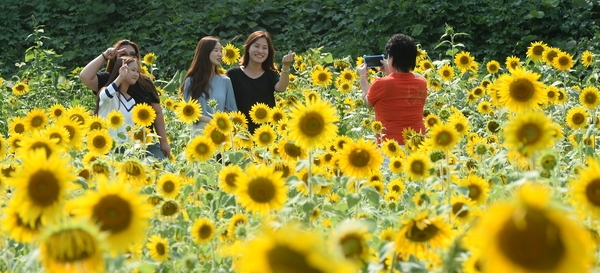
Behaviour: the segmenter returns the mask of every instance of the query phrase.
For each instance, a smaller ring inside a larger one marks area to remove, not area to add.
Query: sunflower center
[[[275,198],[276,190],[275,186],[272,181],[266,178],[260,177],[252,180],[248,185],[248,193],[250,197],[254,202],[261,203],[268,203]]]
[[[25,131],[25,127],[24,124],[20,123],[19,123],[14,126],[14,131],[19,134],[21,134]]]
[[[588,92],[584,97],[585,102],[588,104],[594,104],[596,102],[597,98],[597,96],[593,93]]]
[[[287,178],[290,174],[290,170],[289,166],[288,166],[284,164],[279,164],[275,166],[275,170],[280,172],[282,173],[282,177]]]
[[[439,132],[436,138],[437,145],[446,146],[453,142],[453,137],[451,133],[447,131],[441,131],[443,132]]]
[[[370,153],[368,151],[361,149],[355,149],[350,153],[349,160],[353,167],[364,167],[368,165],[370,161],[371,157]]]
[[[437,119],[433,118],[429,118],[431,119],[427,119],[427,124],[431,127],[435,125],[436,123],[437,125]]]
[[[25,86],[21,84],[20,84],[16,86],[16,88],[19,92],[23,92],[21,91],[25,90]]]
[[[347,257],[347,258],[360,256],[363,252],[363,248],[362,246],[361,239],[355,234],[349,234],[349,235],[345,237],[340,240],[340,244],[342,248],[345,257]]]
[[[69,138],[71,141],[75,137],[76,129],[72,126],[68,125],[63,127],[69,132]]]
[[[458,202],[452,205],[452,210],[453,214],[460,218],[463,218],[468,216],[468,210],[462,210],[464,206],[464,204],[460,202]]]
[[[533,47],[532,50],[533,55],[537,56],[541,56],[543,54],[544,48],[545,47],[537,45]]]
[[[497,71],[498,70],[498,66],[494,64],[490,64],[488,67],[489,70],[493,72]]]
[[[107,143],[107,141],[105,137],[100,135],[94,137],[92,142],[94,147],[98,149],[100,149],[106,147]]]
[[[78,114],[74,114],[71,116],[71,120],[72,118],[76,118],[76,119],[79,124],[84,124],[85,120],[85,119],[82,115]]]
[[[498,234],[497,241],[500,250],[508,259],[522,267],[528,271],[533,271],[537,272],[554,270],[558,266],[565,255],[566,250],[561,237],[561,232],[555,223],[551,222],[542,211],[535,209],[526,209],[524,216],[515,221],[512,217],[508,219]],[[514,221],[524,222],[517,225]]]
[[[263,108],[260,108],[256,109],[256,110],[254,114],[259,120],[267,118],[268,114],[267,110]]]
[[[167,181],[163,183],[162,188],[164,192],[168,193],[172,193],[175,189],[175,183],[172,181]]]
[[[169,201],[164,202],[162,206],[161,207],[161,215],[166,216],[171,216],[175,214],[179,211],[179,207],[177,203],[174,201],[169,200]]]
[[[36,116],[32,118],[31,122],[31,126],[35,128],[42,126],[44,122],[44,118],[40,116]]]
[[[530,80],[526,79],[517,79],[511,83],[509,88],[510,92],[509,93],[511,98],[517,101],[522,102],[527,102],[533,97],[535,92],[535,88],[533,84]]]
[[[186,105],[182,110],[182,113],[187,117],[193,116],[196,112],[193,106]]]
[[[587,184],[586,189],[586,196],[589,202],[593,204],[595,206],[600,206],[600,179],[594,179]]]
[[[238,175],[235,173],[228,173],[225,177],[225,179],[224,180],[227,185],[231,187],[236,187],[236,180]]]
[[[580,113],[577,113],[572,116],[572,122],[577,125],[580,125],[584,123],[585,121],[585,117],[584,115]]]
[[[466,56],[462,56],[459,61],[462,65],[466,65],[470,63],[468,62],[470,62],[468,57]]]
[[[468,196],[470,199],[475,201],[479,199],[481,195],[481,191],[479,187],[475,185],[469,185],[468,188],[469,191]]]
[[[206,154],[209,150],[209,148],[207,144],[205,143],[201,143],[195,146],[195,152],[198,154],[202,155]]]
[[[537,124],[533,123],[526,123],[528,124],[524,124],[518,132],[518,139],[523,142],[524,145],[528,145],[537,143],[540,139],[542,135],[542,133],[541,129]]]
[[[143,109],[137,113],[139,114],[137,115],[140,120],[145,120],[149,119],[150,115],[148,111],[144,109]]]
[[[76,228],[78,229],[72,229],[62,230],[55,233],[48,237],[44,243],[48,251],[49,256],[54,260],[65,263],[70,263],[84,260],[92,256],[96,253],[97,249],[96,241],[93,235],[84,230]],[[57,245],[61,245],[61,247],[56,247]]]
[[[161,256],[165,255],[166,251],[165,245],[162,243],[157,243],[155,247],[156,253],[160,256]]]
[[[272,141],[271,134],[268,132],[262,132],[259,137],[261,143],[266,144],[270,143]]]
[[[128,162],[125,167],[125,171],[128,175],[136,177],[141,176],[142,173],[141,166],[133,162]]]
[[[296,158],[300,156],[301,154],[301,152],[300,147],[299,147],[294,144],[290,143],[286,143],[284,146],[284,150],[287,155],[291,157]]]
[[[323,130],[324,128],[324,120],[322,115],[318,113],[314,112],[311,112],[302,117],[300,121],[301,132],[305,135],[312,137],[319,135]]]
[[[322,72],[318,74],[318,78],[319,82],[326,82],[329,78],[328,74],[324,72]]]
[[[400,192],[401,188],[399,185],[393,185],[391,188],[392,191],[396,192]]]
[[[56,109],[53,111],[53,115],[56,117],[58,117],[62,116],[63,112],[62,109]]]
[[[284,245],[276,245],[266,253],[267,261],[268,265],[272,272],[281,272],[298,273],[302,272],[309,273],[322,273],[323,271],[313,268],[307,259],[307,254],[298,252]]]
[[[412,161],[410,169],[411,173],[420,174],[424,174],[425,168],[425,166],[423,162],[419,160],[417,160],[413,162]]]
[[[495,121],[491,121],[487,123],[487,128],[490,132],[495,133],[499,131],[499,127],[500,127],[499,123]]]
[[[59,133],[53,132],[55,133],[51,133],[49,136],[50,139],[58,139],[57,144],[61,144],[63,142],[62,135]]]
[[[113,234],[115,234],[128,228],[133,217],[130,203],[119,196],[114,194],[103,196],[93,207],[93,216],[101,225],[100,229],[103,231],[108,231]]]
[[[198,230],[198,236],[202,239],[207,239],[211,236],[213,232],[212,233],[212,228],[208,225],[202,225]]]
[[[431,239],[436,236],[439,230],[434,224],[429,224],[423,229],[419,229],[415,223],[414,222],[412,226],[410,229],[406,234],[406,238],[410,240],[410,241],[422,243],[427,242]]]
[[[401,168],[402,165],[401,161],[397,160],[393,162],[393,166],[396,170],[397,169]]]
[[[121,118],[117,116],[112,116],[114,117],[111,117],[110,121],[112,125],[117,125],[121,124]]]
[[[226,49],[226,54],[225,54],[227,58],[234,58],[235,55],[233,50],[228,49],[227,51]]]
[[[42,148],[45,150],[47,157],[50,157],[52,150],[47,143],[39,141],[34,143],[33,143],[30,148],[31,151]]]
[[[27,188],[29,196],[33,202],[38,206],[45,207],[51,205],[59,199],[60,186],[58,180],[53,172],[46,170],[38,170],[36,173],[32,174],[28,182],[28,188]]]
[[[478,144],[475,149],[475,153],[478,155],[483,155],[487,153],[487,149],[486,145],[482,144]]]
[[[222,129],[226,129],[228,126],[228,124],[226,120],[219,118],[216,122],[218,128]]]
[[[569,63],[569,58],[565,57],[560,57],[558,60],[559,65],[562,66],[567,66]]]
[[[451,74],[450,70],[446,69],[447,70],[443,70],[443,77],[450,77],[451,75]]]
[[[222,133],[216,130],[213,130],[210,135],[211,140],[216,144],[219,145],[225,141],[225,135]]]

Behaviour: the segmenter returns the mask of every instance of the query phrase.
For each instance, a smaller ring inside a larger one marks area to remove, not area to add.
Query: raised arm
[[[290,68],[294,58],[295,53],[289,50],[288,54],[287,54],[283,57],[281,70],[281,74],[280,78],[278,82],[275,86],[275,91],[279,92],[283,92],[286,90],[289,83],[289,78]]]
[[[105,62],[116,57],[115,56],[126,49],[122,49],[118,51],[111,47],[107,49],[90,62],[84,67],[80,73],[80,78],[83,83],[89,88],[95,92],[97,92],[99,88],[98,87],[98,78],[96,73],[101,69]]]
[[[370,86],[367,75],[368,75],[368,69],[364,63],[357,68],[357,72],[359,76],[362,93],[362,97],[367,107],[372,108],[373,106],[368,100],[367,96]]]

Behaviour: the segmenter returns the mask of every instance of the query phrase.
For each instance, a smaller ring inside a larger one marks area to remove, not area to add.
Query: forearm
[[[362,94],[362,99],[363,97],[366,106],[368,107],[372,107],[372,104],[369,103],[367,98],[366,97],[370,88],[370,84],[368,80],[367,76],[360,76],[360,82]]]
[[[284,92],[287,88],[289,84],[290,67],[288,66],[289,67],[282,66],[279,82],[275,85],[275,90],[278,92]]]
[[[98,79],[96,74],[102,67],[106,61],[105,57],[101,54],[94,59],[85,66],[81,71],[79,75],[82,82],[89,88],[97,92],[98,86]]]
[[[212,119],[212,118],[208,116],[202,115],[199,119],[199,121],[207,123],[210,123]]]

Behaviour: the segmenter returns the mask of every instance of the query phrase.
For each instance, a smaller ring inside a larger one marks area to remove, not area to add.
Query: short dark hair
[[[393,57],[393,61],[392,66],[399,70],[403,72],[408,72],[413,71],[416,65],[417,49],[413,38],[407,35],[403,34],[395,34],[387,41],[385,48],[388,55]]]

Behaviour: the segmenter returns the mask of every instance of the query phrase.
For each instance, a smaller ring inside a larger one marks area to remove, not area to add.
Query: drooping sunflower
[[[489,195],[490,187],[488,183],[481,177],[475,174],[471,173],[465,178],[458,181],[457,185],[462,187],[466,187],[469,191],[467,196],[478,205],[484,204],[486,202]]]
[[[230,43],[228,43],[222,48],[223,62],[227,65],[231,65],[237,63],[237,62],[240,57],[240,50],[234,45]]]
[[[289,133],[288,138],[293,141],[297,145],[308,150],[325,147],[326,143],[333,139],[337,136],[337,125],[335,124],[339,119],[333,106],[328,101],[322,100],[318,100],[314,102],[305,104],[297,104],[296,108],[292,109],[290,114]]]
[[[506,124],[504,133],[506,146],[513,150],[519,151],[521,154],[529,156],[534,152],[548,147],[554,144],[554,132],[551,119],[542,112],[536,111],[534,112],[528,112],[512,119]]]
[[[589,116],[589,114],[585,108],[581,106],[576,106],[571,109],[568,112],[566,117],[566,121],[569,127],[573,129],[583,129],[587,125],[587,121]]]
[[[307,154],[306,150],[297,145],[296,146],[293,142],[283,139],[282,138],[277,145],[279,149],[280,153],[280,156],[285,160],[289,162],[295,162],[301,159],[306,158]]]
[[[139,187],[143,186],[147,184],[147,178],[148,173],[146,165],[136,158],[132,157],[133,158],[126,158],[121,161],[118,166],[117,176],[122,179],[129,182],[130,185],[138,186]]]
[[[277,230],[265,229],[254,238],[234,248],[230,256],[239,257],[239,269],[243,272],[259,272],[266,273],[289,272],[318,272],[322,273],[353,272],[358,270],[357,266],[346,260],[336,253],[330,252],[322,238],[317,235],[315,231],[308,231],[290,223]]]
[[[509,71],[514,70],[521,67],[520,58],[515,56],[510,56],[508,57],[507,58],[505,64],[507,68]]]
[[[343,173],[351,177],[360,178],[365,178],[369,176],[373,170],[378,169],[383,161],[383,157],[374,142],[361,138],[355,142],[352,141],[345,144],[344,147],[337,156],[339,161],[339,166]]]
[[[181,211],[185,211],[182,207],[178,201],[171,199],[166,199],[168,200],[164,200],[159,203],[157,209],[158,213],[157,213],[160,217],[160,219],[171,218],[175,218]]]
[[[155,234],[150,237],[146,246],[148,248],[150,257],[154,260],[158,262],[164,262],[170,258],[170,246],[167,238],[163,238],[160,234]]]
[[[403,259],[408,260],[412,254],[418,259],[425,260],[433,249],[443,249],[451,243],[453,238],[453,234],[451,226],[439,216],[430,217],[426,211],[410,219],[403,221],[402,226],[395,239],[395,245],[396,253],[402,253]]]
[[[432,145],[432,148],[437,150],[446,151],[451,149],[460,142],[460,134],[456,130],[452,124],[448,123],[440,123],[432,127],[429,133]]]
[[[68,131],[69,135],[69,146],[75,150],[79,150],[83,148],[83,140],[86,132],[84,124],[80,123],[76,118],[69,118],[69,116],[64,116],[66,117],[59,118],[58,125],[64,127]]]
[[[593,64],[594,60],[594,55],[591,51],[587,50],[582,53],[581,62],[583,66],[587,68],[588,67]]]
[[[597,108],[600,103],[600,92],[596,87],[592,86],[588,86],[588,87],[583,88],[579,95],[579,102],[585,107],[591,110],[593,110]]]
[[[550,192],[540,186],[534,186],[529,182],[521,187],[516,195],[516,201],[495,203],[478,221],[476,225],[470,232],[470,239],[481,252],[481,266],[482,272],[588,272],[593,264],[593,253],[590,234],[578,223],[574,222],[566,212],[551,206],[549,200]]]
[[[57,120],[66,112],[66,108],[63,105],[56,103],[48,110],[48,114],[49,113],[51,118],[55,120]]]
[[[407,156],[403,165],[404,171],[407,175],[409,179],[415,181],[419,181],[429,176],[430,174],[430,169],[434,166],[430,158],[426,154],[419,152],[414,152]]]
[[[265,214],[272,210],[278,210],[282,208],[287,198],[287,187],[281,173],[268,166],[264,165],[259,166],[251,165],[246,168],[246,175],[242,176],[237,179],[237,187],[236,194],[238,197],[237,201],[248,210],[254,212],[258,212],[261,214]]]
[[[574,64],[572,55],[568,53],[560,51],[554,59],[552,64],[555,69],[562,71],[568,71],[572,68]]]
[[[245,115],[239,111],[234,111],[236,112],[229,112],[232,121],[235,127],[242,129],[247,129],[248,127],[248,123],[247,119]]]
[[[557,54],[561,51],[557,48],[548,46],[543,53],[544,57],[544,62],[548,65],[552,66],[554,59],[554,58],[559,55]]]
[[[538,42],[532,42],[528,48],[527,52],[527,56],[533,61],[538,62],[540,62],[544,60],[544,56],[543,54],[547,46],[547,45],[540,41],[536,41]]]
[[[218,186],[225,192],[231,194],[235,194],[236,190],[239,183],[238,182],[243,175],[244,177],[244,172],[239,165],[229,164],[231,165],[224,166],[219,172],[218,180],[219,180]]]
[[[103,241],[104,235],[100,233],[97,227],[88,223],[80,222],[76,222],[69,220],[57,226],[52,226],[45,233],[40,240],[40,260],[46,272],[56,273],[63,272],[105,272],[103,256],[105,249]]]
[[[228,134],[234,129],[233,124],[233,123],[230,116],[226,113],[224,112],[218,111],[213,114],[213,116],[211,122],[214,127],[222,133],[224,134]]]
[[[40,217],[31,223],[25,223],[20,215],[21,207],[19,200],[13,198],[9,201],[7,206],[1,209],[3,217],[1,222],[2,228],[4,231],[11,239],[21,243],[27,243],[36,241],[44,228]]]
[[[543,103],[545,99],[545,96],[543,92],[543,83],[538,81],[540,74],[519,68],[515,68],[510,74],[504,74],[497,80],[498,94],[500,97],[500,103],[511,111],[518,113],[530,110],[539,109],[539,105]]]
[[[88,133],[87,138],[87,147],[91,153],[99,154],[103,155],[108,153],[112,149],[113,145],[113,141],[108,131],[109,130],[93,130]]]
[[[35,226],[36,221],[40,220],[43,226],[54,222],[60,218],[64,202],[68,191],[73,188],[72,182],[76,180],[76,176],[69,163],[69,159],[55,153],[47,156],[45,149],[34,149],[27,154],[22,160],[21,167],[15,170],[11,177],[7,179],[9,184],[15,189],[12,199],[20,201],[20,216],[24,224]]]
[[[328,86],[332,81],[332,73],[329,69],[324,67],[320,65],[316,65],[314,69],[311,74],[311,78],[314,85],[319,86]]]
[[[441,78],[442,81],[449,82],[453,80],[455,73],[453,67],[447,64],[444,64],[438,71],[438,73]]]
[[[277,136],[274,129],[273,128],[270,124],[263,124],[255,130],[253,138],[254,143],[259,147],[268,147],[274,143],[275,143]]]
[[[135,123],[136,124],[140,126],[146,127],[152,125],[154,122],[156,118],[156,113],[152,107],[146,103],[139,103],[134,106],[134,107],[131,113],[132,114],[132,118]]]
[[[486,63],[486,68],[489,74],[495,74],[499,72],[500,68],[500,64],[496,60],[492,60]]]
[[[252,121],[257,124],[266,123],[271,121],[271,110],[269,106],[264,103],[255,103],[257,104],[253,105],[251,109],[249,114]]]
[[[78,216],[90,219],[100,227],[100,230],[108,234],[106,241],[111,250],[117,253],[124,253],[132,243],[139,243],[143,241],[145,237],[149,219],[152,217],[152,206],[146,202],[146,197],[138,193],[129,187],[127,180],[120,180],[116,182],[99,182],[97,191],[89,190],[83,195],[77,199],[77,209],[73,212]]]
[[[182,183],[182,179],[180,176],[170,172],[167,172],[162,174],[158,180],[156,187],[156,190],[158,193],[166,198],[176,198],[179,193]]]
[[[202,244],[210,242],[214,236],[215,230],[214,224],[212,222],[209,218],[197,218],[194,222],[189,231],[191,235],[193,241],[197,244]]]
[[[156,57],[155,53],[151,52],[146,54],[145,54],[143,58],[143,63],[147,65],[151,65],[155,62],[156,58]]]
[[[36,130],[40,130],[44,128],[49,122],[49,119],[45,109],[31,109],[27,114],[24,121],[25,129],[27,131]]]
[[[458,68],[463,72],[468,71],[473,63],[474,63],[474,57],[470,55],[470,52],[461,51],[460,53],[456,54],[455,59],[454,57],[454,62],[457,68]]]
[[[179,105],[176,110],[177,117],[186,124],[191,124],[199,120],[202,115],[202,110],[200,105],[197,100],[193,99],[188,100],[190,101],[183,101],[179,102]]]

